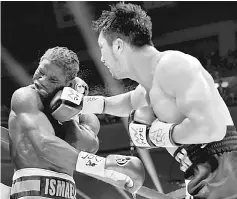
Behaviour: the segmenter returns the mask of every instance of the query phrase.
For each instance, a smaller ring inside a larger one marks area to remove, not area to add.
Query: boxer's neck
[[[131,79],[137,82],[142,85],[145,89],[149,91],[151,89],[152,85],[153,78],[155,71],[156,66],[160,58],[160,53],[155,47],[151,46],[146,46],[148,47],[145,47],[140,50],[136,50],[129,54],[128,56],[128,60],[129,68],[131,69],[130,72]]]

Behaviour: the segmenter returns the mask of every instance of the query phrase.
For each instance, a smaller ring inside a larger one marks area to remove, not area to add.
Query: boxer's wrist
[[[82,151],[78,154],[78,157],[76,165],[76,171],[87,174],[95,175],[101,177],[105,177],[105,165],[106,159],[103,157],[98,156],[91,153],[86,152]]]
[[[173,140],[173,131],[176,125],[177,124],[171,123],[166,123],[162,122],[157,119],[152,123],[152,124],[149,130],[149,138],[154,145],[158,147],[177,147],[182,145],[177,143]]]
[[[156,146],[152,143],[147,135],[149,131],[150,125],[142,124],[131,122],[129,125],[129,135],[133,143],[136,147],[143,148],[151,148]]]
[[[83,101],[83,107],[81,113],[87,114],[86,113],[102,114],[104,112],[105,102],[105,97],[103,96],[84,96]]]
[[[172,144],[176,147],[179,147],[183,145],[177,142],[176,141],[174,135],[174,130],[177,125],[178,124],[175,124],[171,127],[170,132],[170,140]]]

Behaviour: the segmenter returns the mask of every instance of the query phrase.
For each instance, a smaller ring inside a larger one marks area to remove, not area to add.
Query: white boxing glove
[[[132,193],[136,193],[140,189],[144,182],[145,178],[145,171],[144,166],[140,159],[134,156],[113,155],[109,155],[105,158],[89,153],[80,151],[76,167],[76,171],[87,174],[92,176],[103,180],[113,185],[121,188],[125,188],[127,190]]]
[[[78,92],[72,88],[70,87],[64,87],[62,91],[61,89],[54,97],[51,101],[49,106],[51,113],[51,114],[54,118],[60,122],[64,122],[69,120],[80,112],[82,108],[83,99],[84,95]]]
[[[83,101],[83,107],[81,113],[88,114],[88,113],[101,114],[103,113],[105,104],[105,97],[101,96],[84,96]]]

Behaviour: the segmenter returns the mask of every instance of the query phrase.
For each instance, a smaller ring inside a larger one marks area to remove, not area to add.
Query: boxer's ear
[[[113,42],[113,46],[112,46],[114,54],[115,53],[116,53],[120,54],[123,50],[124,45],[124,41],[122,39],[118,38],[114,40]]]

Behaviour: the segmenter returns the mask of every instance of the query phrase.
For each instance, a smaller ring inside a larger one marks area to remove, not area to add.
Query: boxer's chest
[[[159,120],[166,122],[175,123],[179,123],[183,121],[185,117],[179,110],[176,105],[176,103],[175,98],[168,95],[162,91],[158,84],[159,83],[155,83],[149,93],[150,103],[153,108],[153,110]]]

